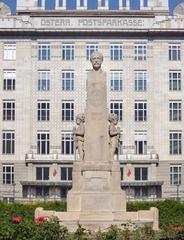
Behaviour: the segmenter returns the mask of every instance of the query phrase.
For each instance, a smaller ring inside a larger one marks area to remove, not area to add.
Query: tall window
[[[145,131],[136,131],[135,134],[135,154],[140,155],[148,154],[147,153],[147,132]]]
[[[135,44],[134,47],[134,59],[136,60],[143,61],[141,60],[146,60],[147,48],[146,44]]]
[[[62,90],[65,91],[73,91],[74,89],[74,71],[62,71]]]
[[[61,137],[61,154],[69,155],[73,155],[74,153],[74,143],[73,134],[71,133],[66,133],[62,132]]]
[[[36,180],[49,180],[49,167],[36,167]]]
[[[180,91],[181,89],[181,71],[179,71],[175,70],[177,71],[172,70],[174,71],[169,71],[169,90],[172,91]]]
[[[111,60],[122,60],[123,58],[123,45],[121,44],[111,44],[110,49],[110,56]]]
[[[180,61],[181,59],[181,48],[180,44],[169,44],[169,60],[172,61]]]
[[[72,167],[61,167],[61,180],[64,181],[72,181]]]
[[[74,52],[75,48],[74,44],[63,44],[62,47],[62,60],[74,60]]]
[[[170,142],[170,154],[173,155],[177,155],[182,153],[182,141],[181,143],[182,136],[181,132],[170,132],[169,136]]]
[[[73,121],[74,119],[74,102],[72,101],[62,101],[62,121]]]
[[[110,112],[116,114],[121,122],[123,119],[123,105],[122,101],[111,101],[110,104]]]
[[[148,180],[148,168],[146,167],[135,167],[134,170],[135,180]]]
[[[147,119],[147,103],[143,101],[139,102],[135,102],[135,121],[146,121]]]
[[[11,90],[9,91],[15,90],[15,84],[16,74],[15,70],[5,70],[3,73],[4,77],[3,86],[3,90]]]
[[[2,136],[3,134],[2,138],[3,136],[3,144],[2,153],[5,154],[14,154],[15,152],[15,132],[13,131],[3,131]]]
[[[38,60],[42,61],[46,60],[50,60],[50,44],[48,43],[39,43],[38,46]]]
[[[4,46],[4,60],[16,60],[16,43],[5,43]]]
[[[48,70],[42,70],[44,71],[39,71],[38,73],[39,77],[38,82],[38,90],[41,91],[49,91],[50,89],[50,71]]]
[[[98,51],[98,45],[96,44],[87,44],[86,47],[86,59],[89,60],[90,60],[90,58],[93,52]]]
[[[3,120],[5,120],[14,121],[15,119],[15,101],[13,100],[3,100]]]
[[[181,121],[181,101],[169,101],[169,120],[172,121]]]
[[[135,91],[146,91],[147,89],[147,72],[144,70],[138,70],[137,72],[137,70],[134,72],[135,76]]]
[[[181,184],[181,165],[170,165],[170,184],[172,185],[176,185]]]
[[[40,154],[49,154],[50,150],[50,136],[49,132],[38,132],[37,135],[37,153]]]
[[[14,182],[14,165],[3,165],[3,184],[13,184]]]
[[[50,119],[50,103],[47,101],[39,101],[37,104],[38,122],[39,121],[49,121]]]
[[[123,72],[121,71],[111,71],[111,75],[110,86],[111,91],[122,91],[123,87]]]

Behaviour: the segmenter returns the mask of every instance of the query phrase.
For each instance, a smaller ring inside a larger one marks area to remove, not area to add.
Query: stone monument
[[[150,211],[126,212],[126,198],[125,193],[120,186],[120,164],[117,157],[115,161],[114,156],[117,146],[118,138],[120,131],[116,126],[118,122],[117,116],[113,114],[108,115],[107,104],[107,82],[106,73],[100,68],[104,58],[100,52],[94,52],[91,57],[91,61],[93,68],[88,74],[87,79],[87,100],[85,116],[85,127],[82,115],[78,115],[76,123],[79,127],[73,132],[77,141],[76,144],[79,154],[79,160],[76,160],[73,165],[73,185],[67,196],[67,212],[65,213],[50,211],[45,211],[40,208],[36,210],[36,217],[41,216],[49,216],[54,215],[60,218],[64,224],[71,230],[75,229],[78,223],[89,229],[96,230],[100,228],[105,228],[113,224],[120,225],[130,220],[139,224],[143,224],[147,223],[152,224],[153,229],[158,229],[158,210],[153,207]]]

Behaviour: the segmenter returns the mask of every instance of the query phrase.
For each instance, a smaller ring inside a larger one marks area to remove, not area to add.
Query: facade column
[[[126,0],[126,9],[129,10],[130,10],[130,0]]]
[[[119,0],[119,10],[120,10],[124,9],[123,2],[123,0]]]
[[[63,6],[60,6],[59,1],[60,0],[55,0],[55,9],[59,9],[57,8],[62,9],[66,9],[66,0],[63,0]]]
[[[149,0],[148,3],[148,7],[149,9],[154,8],[154,4],[155,6],[154,1],[156,0]]]
[[[105,5],[102,5],[102,1],[104,0],[98,0],[98,9],[108,9],[109,7],[109,0],[105,0]]]
[[[77,0],[76,9],[87,9],[87,0],[83,0],[83,5],[81,5],[81,0]]]
[[[140,10],[145,7],[144,4],[144,0],[140,0]]]

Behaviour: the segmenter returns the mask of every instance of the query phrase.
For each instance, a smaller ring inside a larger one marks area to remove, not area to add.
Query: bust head
[[[94,52],[93,52],[90,58],[90,60],[92,64],[94,70],[97,71],[101,69],[101,65],[103,61],[103,56],[100,52],[96,51]]]
[[[113,125],[117,125],[118,121],[118,117],[117,114],[111,113],[110,112],[108,119],[109,122],[115,124]]]
[[[84,123],[85,121],[85,115],[82,113],[78,114],[77,114],[76,118],[76,122],[78,126],[81,122]]]

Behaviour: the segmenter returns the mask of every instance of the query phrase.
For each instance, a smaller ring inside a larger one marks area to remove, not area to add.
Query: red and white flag
[[[128,169],[127,176],[130,177],[131,175],[132,174],[130,169]]]
[[[57,171],[54,167],[54,169],[52,173],[52,174],[54,178],[57,174]]]

